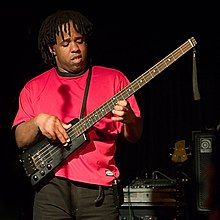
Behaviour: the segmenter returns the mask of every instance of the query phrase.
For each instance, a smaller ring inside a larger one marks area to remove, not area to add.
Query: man
[[[52,67],[26,83],[19,96],[19,107],[13,125],[16,142],[19,148],[30,147],[43,138],[47,138],[50,144],[58,141],[64,149],[72,142],[71,137],[68,131],[73,126],[72,119],[86,117],[107,101],[112,104],[111,98],[130,83],[123,73],[115,69],[99,66],[92,66],[87,46],[93,29],[92,23],[80,12],[68,11],[59,11],[47,17],[40,28],[38,39],[38,44],[43,60]],[[112,109],[101,117],[95,114],[93,119],[95,123],[86,130],[87,141],[83,142],[54,172],[54,177],[48,181],[36,192],[34,201],[33,216],[35,220],[42,219],[93,219],[97,220],[106,219],[112,220],[119,219],[119,209],[114,183],[119,179],[119,171],[114,159],[117,138],[120,133],[125,139],[133,143],[140,139],[142,132],[142,123],[140,111],[134,95],[125,100],[123,98],[114,103]],[[96,123],[96,117],[100,118]]]

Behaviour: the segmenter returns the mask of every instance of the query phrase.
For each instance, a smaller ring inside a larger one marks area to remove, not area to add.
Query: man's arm
[[[114,108],[112,112],[114,115],[112,118],[113,121],[118,121],[123,123],[123,130],[122,130],[124,138],[129,141],[132,142],[137,142],[141,137],[143,129],[143,122],[142,118],[136,116],[130,105],[128,101],[124,100],[120,101],[119,100],[117,104]]]
[[[36,142],[40,136],[41,135],[45,136],[51,140],[56,140],[58,139],[63,145],[67,144],[70,140],[70,139],[66,131],[66,129],[70,128],[72,124],[66,124],[60,121],[56,116],[43,113],[42,113],[37,116],[33,118],[26,122],[24,122],[18,125],[15,129],[15,136],[16,142],[18,147],[26,147]]]
[[[34,118],[26,122],[23,122],[16,126],[15,131],[15,137],[16,143],[19,148],[23,147],[27,147],[35,142],[36,142],[39,137],[40,132],[38,127],[34,122],[35,119]]]
[[[124,125],[123,134],[126,140],[127,140],[133,143],[137,142],[141,137],[143,129],[143,122],[142,118],[134,116],[134,119],[132,123],[125,123]]]

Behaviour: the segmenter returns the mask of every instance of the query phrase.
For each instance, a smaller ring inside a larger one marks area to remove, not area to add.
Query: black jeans
[[[119,220],[119,209],[115,203],[115,199],[112,187],[106,187],[80,183],[60,178],[55,177],[46,185],[37,192],[35,196],[33,212],[33,220],[65,220],[69,219],[80,220]]]

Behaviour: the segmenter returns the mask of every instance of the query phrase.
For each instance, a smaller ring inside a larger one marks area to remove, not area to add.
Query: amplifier
[[[171,206],[175,206],[176,204],[176,195],[175,182],[170,183],[166,182],[163,180],[148,180],[150,179],[143,181],[136,181],[134,185],[134,183],[123,188],[124,198],[124,202],[122,206]]]
[[[171,206],[159,206],[155,207],[151,206],[147,207],[126,207],[124,206],[120,208],[120,215],[119,219],[122,220],[172,220],[176,219],[176,212],[175,207]]]
[[[175,206],[176,201],[175,196],[176,198],[176,189],[170,188],[142,188],[130,189],[127,188],[123,189],[124,195],[124,202],[123,206],[130,206],[131,202],[132,204],[132,206],[153,206],[157,205]]]

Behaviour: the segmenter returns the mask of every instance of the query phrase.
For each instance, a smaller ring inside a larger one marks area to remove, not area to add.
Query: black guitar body
[[[86,141],[87,139],[86,135],[84,133],[77,137],[78,138],[71,139],[70,143],[66,146],[65,147],[60,143],[56,142],[52,142],[46,138],[45,138],[41,141],[35,145],[31,147],[24,150],[20,155],[20,160],[26,174],[30,179],[31,183],[33,186],[37,184],[43,179],[52,175],[55,168],[56,168],[72,153]],[[75,119],[70,123],[76,123],[79,119]]]

